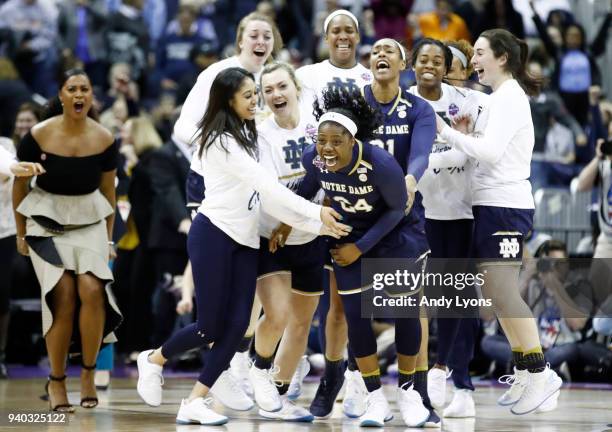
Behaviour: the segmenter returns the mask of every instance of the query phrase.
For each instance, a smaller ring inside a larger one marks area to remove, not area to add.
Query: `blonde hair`
[[[295,69],[289,64],[285,62],[279,61],[273,61],[265,66],[262,71],[260,75],[260,88],[263,88],[262,81],[264,75],[271,73],[279,69],[283,69],[287,72],[294,84],[298,92],[301,92],[301,85],[295,74]]]
[[[237,29],[235,47],[237,54],[241,53],[240,43],[244,35],[245,28],[250,21],[261,21],[270,25],[273,35],[273,47],[271,55],[268,62],[278,54],[283,47],[282,37],[275,22],[268,16],[257,12],[252,12],[241,19]]]
[[[163,143],[150,118],[145,116],[141,116],[128,119],[131,123],[131,135],[135,153],[139,156],[146,151],[152,149],[156,149],[162,146]]]
[[[474,50],[472,45],[468,41],[464,39],[457,40],[445,41],[444,40],[444,44],[448,47],[452,47],[457,49],[465,55],[467,59],[467,65],[465,69],[468,77],[472,76],[473,70],[473,66],[470,60],[474,54]]]

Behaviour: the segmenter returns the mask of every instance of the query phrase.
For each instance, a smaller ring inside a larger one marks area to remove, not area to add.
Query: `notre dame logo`
[[[516,258],[520,251],[520,245],[516,238],[509,239],[505,238],[499,243],[500,250],[499,253],[504,258]]]
[[[290,165],[291,168],[294,169],[300,168],[301,164],[302,153],[306,143],[305,137],[300,137],[297,142],[294,140],[288,140],[286,145],[282,149],[284,152],[285,158],[285,162]]]
[[[359,86],[356,84],[356,80],[351,78],[347,78],[345,82],[340,77],[333,77],[333,80],[327,83],[328,88],[332,89],[336,89],[348,92],[348,93],[352,93],[360,90]]]

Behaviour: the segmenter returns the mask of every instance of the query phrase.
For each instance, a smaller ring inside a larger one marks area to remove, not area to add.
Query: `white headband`
[[[406,54],[404,49],[402,45],[397,40],[393,39],[392,39],[397,45],[400,52],[401,58],[404,61],[406,61]]]
[[[341,125],[348,130],[354,138],[358,129],[356,124],[348,117],[340,113],[336,112],[327,112],[321,116],[318,123],[318,126],[327,121],[331,121]]]
[[[448,46],[453,55],[454,56],[458,58],[462,64],[464,68],[467,68],[467,64],[468,64],[467,58],[463,52],[462,52],[458,49],[452,46]]]
[[[349,11],[344,9],[340,9],[335,11],[328,15],[324,22],[324,26],[323,27],[324,33],[327,33],[328,26],[332,19],[339,15],[345,15],[349,17],[354,23],[357,29],[358,30],[359,30],[359,26],[357,18]]]

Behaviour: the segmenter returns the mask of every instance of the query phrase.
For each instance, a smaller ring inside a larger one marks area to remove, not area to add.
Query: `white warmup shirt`
[[[472,197],[471,184],[475,161],[471,161],[464,153],[460,153],[455,150],[457,159],[448,165],[448,156],[452,156],[453,151],[451,146],[438,133],[432,147],[429,167],[422,176],[418,184],[418,190],[422,193],[426,219],[440,220],[472,219]],[[475,96],[476,91],[455,87],[442,82],[440,99],[434,101],[423,98],[419,93],[417,86],[412,86],[409,91],[427,101],[435,111],[439,115],[448,123],[454,117],[460,114],[470,114],[475,121],[474,126],[474,133],[482,132],[485,124],[485,114],[482,101]]]
[[[474,171],[472,190],[473,205],[526,209],[534,209],[534,203],[529,180],[531,159],[534,143],[534,131],[528,97],[515,79],[509,79],[490,95],[488,106],[488,118],[482,137],[473,137],[454,130],[449,126],[444,127],[440,135],[459,150],[478,161],[478,165]]]
[[[260,196],[266,211],[286,223],[299,229],[318,234],[321,228],[320,215],[321,207],[298,196],[279,183],[276,177],[254,159],[230,136],[225,134],[203,152],[202,163],[206,188],[206,196],[198,210],[210,219],[212,223],[239,244],[258,249],[260,244],[259,228],[260,206]],[[221,147],[221,138],[227,151]]]
[[[298,126],[293,129],[283,129],[277,123],[272,115],[258,126],[260,158],[262,165],[271,173],[276,175],[279,182],[291,190],[295,191],[305,176],[305,171],[301,162],[303,149],[312,144],[317,132],[317,122],[309,111],[302,110]],[[270,238],[272,232],[279,224],[278,219],[266,213],[266,202],[260,218],[260,235],[266,238]],[[298,245],[307,243],[317,238],[316,234],[293,229],[286,242],[287,245]]]
[[[10,169],[11,165],[16,162],[15,155],[5,148],[4,146],[0,145],[0,175],[10,177],[14,176],[13,175]],[[10,144],[12,145],[12,140]]]
[[[343,87],[349,91],[360,90],[367,84],[371,83],[373,79],[371,72],[359,63],[349,69],[339,68],[331,64],[328,59],[327,60],[314,64],[303,66],[296,70],[296,75],[302,87],[301,100],[304,109],[312,111],[312,104],[317,97],[321,97],[322,92],[329,87]]]

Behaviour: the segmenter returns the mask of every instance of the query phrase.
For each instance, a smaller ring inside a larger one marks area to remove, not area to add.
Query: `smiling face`
[[[263,66],[268,59],[272,52],[274,44],[274,38],[272,28],[267,22],[258,20],[251,20],[246,25],[241,39],[238,46],[240,54],[247,55],[252,62],[259,67]]]
[[[26,110],[27,111],[22,111],[17,114],[15,125],[15,133],[19,138],[23,138],[36,123],[38,123],[38,120],[33,112]]]
[[[481,36],[476,42],[474,46],[474,55],[471,60],[474,70],[477,74],[480,83],[486,85],[496,88],[496,85],[505,73],[504,68],[507,59],[506,55],[503,55],[498,58],[495,58],[488,39]]]
[[[294,81],[288,72],[284,68],[279,68],[271,72],[261,76],[261,80],[262,90],[265,101],[267,105],[272,111],[277,119],[287,119],[299,112],[298,96],[299,92]]]
[[[68,78],[60,90],[59,98],[63,106],[64,113],[71,117],[80,118],[85,118],[92,105],[93,95],[90,81],[86,75],[74,75]]]
[[[453,57],[451,67],[447,73],[446,78],[450,80],[458,80],[455,82],[453,82],[453,85],[461,85],[460,81],[468,79],[467,69],[463,68],[463,64],[462,64],[460,59],[454,56]]]
[[[254,120],[256,112],[257,100],[257,95],[254,81],[250,78],[245,78],[240,87],[232,97],[229,102],[229,104],[241,121],[250,120]]]
[[[440,87],[442,80],[446,73],[445,56],[444,51],[437,45],[428,44],[422,46],[418,53],[416,60],[414,64],[414,69],[418,86],[426,88],[436,88]]]
[[[334,122],[328,121],[321,124],[318,129],[316,148],[318,155],[322,158],[325,163],[326,168],[330,171],[334,172],[347,166],[350,162],[352,158],[352,150],[355,143],[355,139],[348,132],[344,127]]]
[[[337,66],[348,66],[352,67],[355,63],[356,59],[356,49],[360,39],[359,33],[353,20],[347,15],[339,14],[330,21],[325,38],[330,50],[330,59],[331,63]]]
[[[401,57],[400,48],[394,40],[390,39],[381,39],[375,43],[372,49],[370,59],[370,69],[372,70],[375,80],[380,82],[393,80],[399,77],[400,71],[406,68],[406,62]]]

